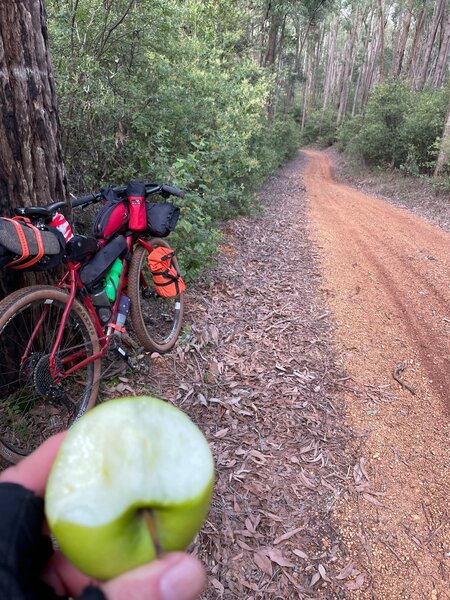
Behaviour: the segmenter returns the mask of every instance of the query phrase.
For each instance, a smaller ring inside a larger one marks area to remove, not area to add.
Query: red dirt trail
[[[449,524],[450,458],[450,235],[408,212],[333,180],[330,158],[323,153],[307,150],[305,154],[309,160],[304,177],[309,200],[313,238],[320,249],[325,289],[336,326],[336,341],[350,378],[345,396],[349,422],[362,439],[371,483],[379,492],[380,505],[363,501],[356,506],[342,506],[340,526],[354,554],[364,563],[369,574],[367,588],[355,592],[355,597],[376,599],[419,598],[450,598],[450,528]],[[393,377],[393,372],[407,387],[402,387]],[[355,534],[355,520],[359,528]]]

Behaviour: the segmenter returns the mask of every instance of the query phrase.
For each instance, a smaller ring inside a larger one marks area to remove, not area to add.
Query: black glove
[[[56,595],[53,589],[40,579],[40,575],[53,553],[51,539],[41,533],[44,517],[44,501],[32,492],[19,485],[11,483],[1,483],[0,488],[0,600],[54,600],[62,597]],[[77,600],[107,600],[102,591],[98,588],[89,585]]]

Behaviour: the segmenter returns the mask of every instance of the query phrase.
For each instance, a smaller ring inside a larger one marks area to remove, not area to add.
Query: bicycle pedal
[[[134,371],[135,367],[132,362],[130,357],[126,351],[119,345],[116,345],[113,349],[116,354],[125,362],[126,362],[129,367]]]

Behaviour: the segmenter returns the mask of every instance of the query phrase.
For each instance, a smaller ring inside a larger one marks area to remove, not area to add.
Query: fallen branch
[[[416,395],[416,390],[410,385],[406,382],[399,378],[402,372],[405,371],[407,364],[403,361],[402,361],[394,368],[393,372],[393,376],[394,380],[398,382],[401,386],[409,391],[412,395]]]

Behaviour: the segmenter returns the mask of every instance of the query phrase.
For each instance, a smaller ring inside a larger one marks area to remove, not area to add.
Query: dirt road
[[[341,505],[340,528],[354,553],[366,566],[371,578],[369,587],[353,593],[359,598],[395,599],[406,598],[450,598],[450,536],[449,513],[450,479],[450,235],[403,210],[333,180],[329,158],[321,152],[306,151],[309,160],[304,179],[310,204],[313,238],[320,248],[325,289],[337,328],[337,344],[350,377],[345,394],[349,423],[364,439],[363,452],[367,460],[367,475],[376,493],[356,504]],[[360,523],[355,530],[355,519]]]

